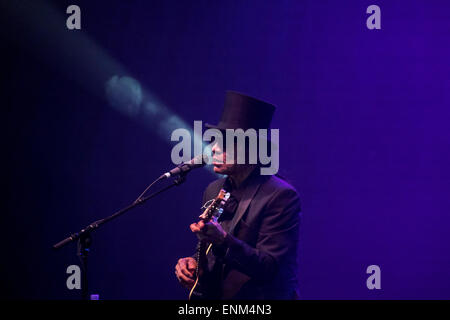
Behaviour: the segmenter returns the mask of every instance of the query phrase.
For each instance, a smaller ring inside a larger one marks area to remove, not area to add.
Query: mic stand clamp
[[[182,171],[174,180],[174,184],[178,186],[179,185],[180,185],[186,181],[186,178],[187,172]]]

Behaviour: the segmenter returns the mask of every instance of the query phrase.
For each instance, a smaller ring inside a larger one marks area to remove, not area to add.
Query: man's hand
[[[185,257],[187,258],[183,258],[179,259],[177,264],[175,268],[175,274],[180,283],[185,287],[189,289],[191,289],[194,284],[194,275],[196,268],[197,264],[195,259],[191,257]]]
[[[195,233],[200,240],[205,240],[214,244],[222,244],[225,240],[227,234],[219,223],[213,221],[206,223],[201,219],[199,222],[191,224],[190,227],[191,231]]]

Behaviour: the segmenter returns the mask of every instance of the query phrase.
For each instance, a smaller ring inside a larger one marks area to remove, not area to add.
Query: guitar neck
[[[199,240],[197,244],[196,260],[197,264],[195,274],[196,280],[191,290],[189,295],[189,299],[195,298],[197,296],[201,296],[203,295],[202,291],[207,290],[207,288],[202,288],[201,280],[200,274],[207,269],[207,254],[211,247],[211,244],[207,241],[203,240]],[[204,211],[200,217],[205,222],[209,221],[212,219],[218,219],[222,213],[224,204],[228,199],[231,193],[227,193],[224,189],[221,189],[218,196],[214,200]],[[200,290],[198,290],[198,286],[200,286]]]
[[[206,251],[208,243],[204,240],[199,240],[197,246],[197,254],[196,258],[197,262],[197,270],[204,266],[204,265],[206,261]]]

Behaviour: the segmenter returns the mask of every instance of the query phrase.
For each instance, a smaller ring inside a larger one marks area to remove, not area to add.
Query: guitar
[[[195,272],[195,277],[196,279],[192,288],[189,294],[189,299],[190,301],[195,295],[197,298],[201,298],[202,294],[198,289],[201,276],[202,268],[206,265],[207,261],[206,257],[212,247],[212,243],[208,243],[207,241],[203,240],[199,240],[197,245],[196,254],[196,260],[197,264]],[[226,191],[222,188],[216,198],[211,201],[204,211],[199,217],[201,219],[206,223],[212,221],[217,221],[220,217],[223,212],[225,204],[230,197],[230,193]]]

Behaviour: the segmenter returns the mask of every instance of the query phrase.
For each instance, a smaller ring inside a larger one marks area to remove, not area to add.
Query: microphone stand
[[[81,283],[81,296],[83,300],[88,300],[88,287],[87,272],[89,248],[92,242],[91,233],[102,225],[118,217],[139,205],[143,205],[147,201],[175,186],[181,185],[186,179],[186,175],[188,171],[181,171],[179,175],[174,179],[173,183],[145,197],[140,196],[137,200],[108,217],[95,221],[77,233],[73,233],[68,237],[54,245],[53,244],[53,249],[59,249],[71,242],[78,240],[77,241],[77,255],[80,259],[81,263],[82,276]],[[163,178],[163,175],[154,182],[154,183]]]

